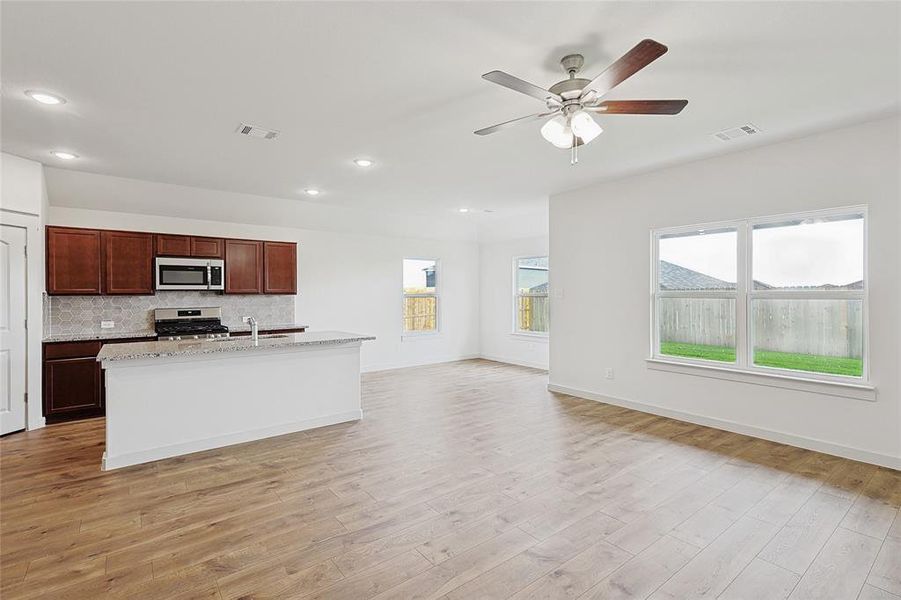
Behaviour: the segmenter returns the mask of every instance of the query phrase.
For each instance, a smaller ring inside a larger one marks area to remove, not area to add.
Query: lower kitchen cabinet
[[[48,423],[103,415],[102,372],[96,357],[101,347],[101,343],[96,341],[84,342],[49,343],[44,345],[43,386],[43,401],[44,415]]]
[[[103,374],[100,364],[95,360],[103,344],[142,341],[147,341],[147,338],[135,338],[102,341],[66,342],[52,342],[43,344],[43,414],[48,424],[72,420],[103,416],[105,412]]]

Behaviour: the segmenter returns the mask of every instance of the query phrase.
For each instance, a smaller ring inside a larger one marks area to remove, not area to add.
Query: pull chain
[[[573,135],[571,150],[571,166],[575,166],[578,162],[578,149],[577,140],[575,135]]]

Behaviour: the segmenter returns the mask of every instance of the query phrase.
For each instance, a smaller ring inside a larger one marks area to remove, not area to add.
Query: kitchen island
[[[104,346],[97,357],[106,376],[106,447],[101,468],[107,470],[362,418],[359,351],[362,343],[375,337],[342,332],[328,331],[261,336],[257,342],[245,337],[234,339],[137,342]]]

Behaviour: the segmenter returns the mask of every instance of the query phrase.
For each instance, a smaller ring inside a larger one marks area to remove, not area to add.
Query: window
[[[437,273],[438,261],[433,259],[403,259],[403,329],[405,334],[430,333],[438,332],[438,300]]]
[[[516,258],[514,262],[515,296],[515,315],[514,332],[519,333],[547,335],[549,327],[549,300],[548,289],[549,279],[548,256]]]
[[[801,372],[807,377],[832,380],[865,379],[866,300],[865,263],[865,210],[860,208],[835,210],[658,231],[654,231],[653,356],[694,363],[718,364],[752,372],[784,373]]]

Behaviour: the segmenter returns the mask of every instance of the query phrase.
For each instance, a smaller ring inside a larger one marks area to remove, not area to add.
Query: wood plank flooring
[[[0,439],[0,596],[4,598],[94,598],[191,599],[307,598],[369,600],[425,598],[736,599],[901,599],[901,472],[547,392],[545,372],[477,360],[364,375],[364,420],[105,473],[99,470],[105,428],[102,419],[62,425]]]

